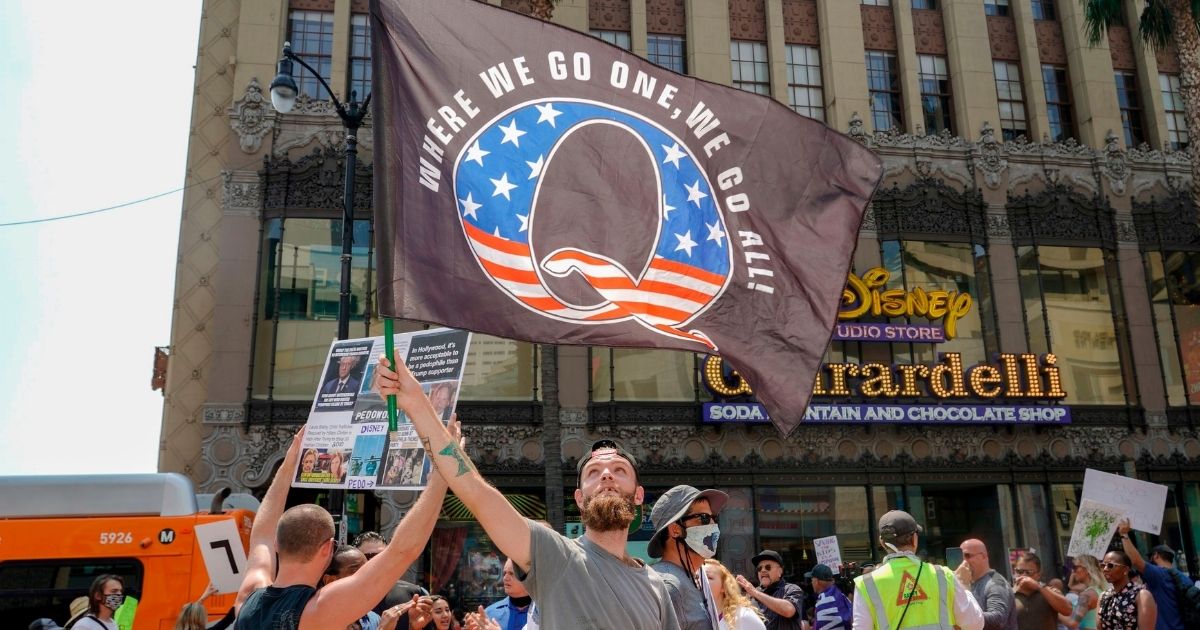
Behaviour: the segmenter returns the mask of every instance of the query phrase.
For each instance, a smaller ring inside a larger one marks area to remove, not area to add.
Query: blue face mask
[[[699,525],[686,528],[684,542],[689,548],[703,558],[708,559],[715,556],[720,535],[718,523],[711,523],[707,525]]]

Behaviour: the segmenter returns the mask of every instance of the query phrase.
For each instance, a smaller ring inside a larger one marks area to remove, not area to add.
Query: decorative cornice
[[[205,403],[203,407],[202,420],[203,424],[218,425],[235,425],[245,423],[245,405],[241,404],[219,403]]]
[[[222,207],[224,214],[231,216],[257,216],[262,208],[262,180],[255,171],[222,171],[223,187]]]

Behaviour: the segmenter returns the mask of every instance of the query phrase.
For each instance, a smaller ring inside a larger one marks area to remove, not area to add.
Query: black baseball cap
[[[817,564],[811,571],[804,574],[805,579],[814,578],[825,581],[833,581],[833,573],[830,567],[824,564]]]
[[[632,467],[636,478],[638,473],[638,465],[637,460],[614,440],[605,438],[595,441],[592,445],[587,454],[581,457],[577,463],[577,475],[582,476],[582,470],[589,461],[595,457],[605,455],[613,455],[618,456],[628,461]]]
[[[878,531],[880,536],[886,538],[892,538],[909,535],[913,533],[922,533],[923,529],[915,520],[910,513],[900,510],[893,510],[884,514],[880,519],[878,523]]]

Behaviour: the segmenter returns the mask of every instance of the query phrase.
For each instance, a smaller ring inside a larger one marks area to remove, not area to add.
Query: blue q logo
[[[658,125],[633,113],[591,101],[559,99],[527,102],[497,117],[467,143],[455,162],[454,187],[464,233],[482,270],[500,289],[528,309],[559,321],[597,325],[634,321],[658,333],[715,347],[705,334],[685,327],[719,298],[732,276],[732,249],[708,179],[681,141]],[[557,249],[535,261],[531,239],[542,175],[572,133],[590,125],[609,125],[631,134],[653,158],[659,203],[653,211],[659,218],[655,245],[642,269],[632,272],[609,257],[572,247]],[[599,296],[595,304],[572,304],[547,287],[546,276],[561,278],[577,272]]]

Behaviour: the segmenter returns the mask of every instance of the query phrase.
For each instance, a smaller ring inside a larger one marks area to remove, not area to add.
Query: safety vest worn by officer
[[[870,573],[855,579],[855,597],[866,600],[876,630],[900,630],[900,623],[905,630],[953,630],[956,623],[954,612],[955,589],[953,585],[954,575],[947,567],[930,563],[923,563],[912,554],[891,554],[885,558],[883,563]]]

